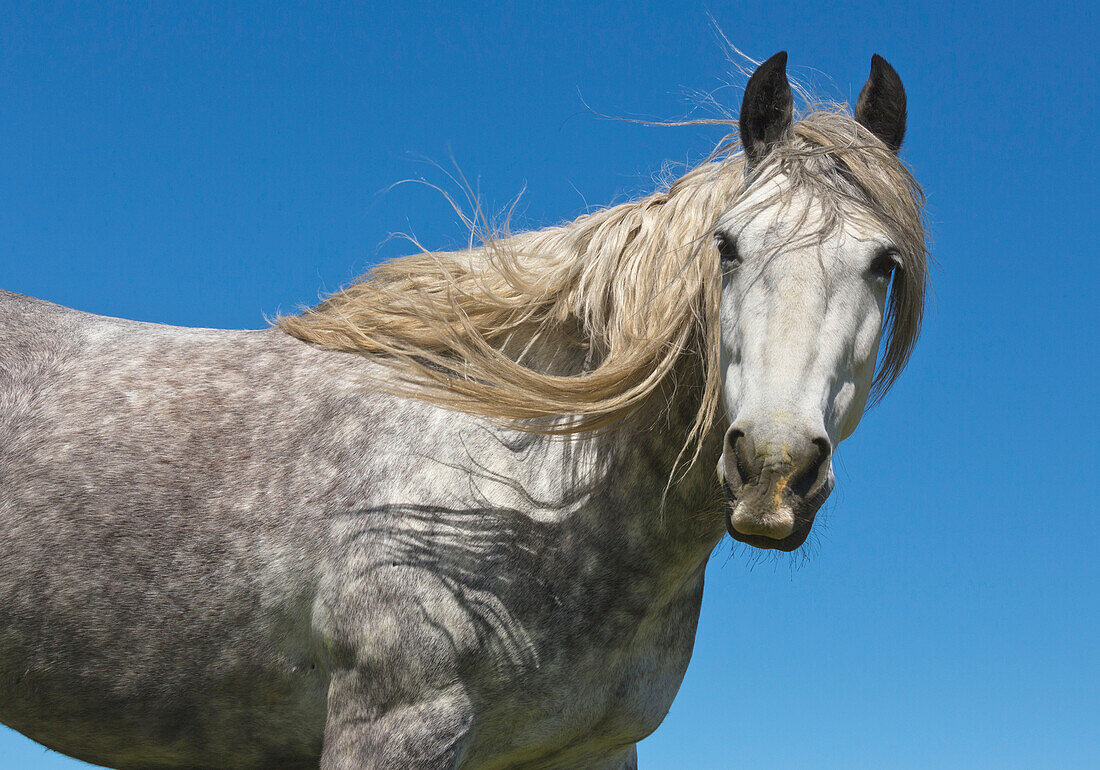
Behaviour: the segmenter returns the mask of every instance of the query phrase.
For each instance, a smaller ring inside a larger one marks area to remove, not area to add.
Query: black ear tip
[[[771,56],[760,65],[759,69],[765,69],[763,68],[785,70],[788,56],[787,51],[783,50]]]
[[[900,78],[896,71],[888,61],[883,57],[876,53],[872,55],[871,64],[871,71],[873,75],[883,75],[899,82],[900,84]]]
[[[750,77],[746,91],[761,87],[764,83],[773,88],[781,82],[785,85],[787,84],[786,71],[787,51],[780,51],[761,63]]]

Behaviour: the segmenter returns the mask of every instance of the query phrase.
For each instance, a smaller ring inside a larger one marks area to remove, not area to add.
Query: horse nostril
[[[728,457],[733,459],[739,483],[743,485],[751,485],[759,476],[759,471],[754,472],[752,466],[748,460],[751,447],[744,431],[732,427],[727,433],[726,437]]]
[[[727,451],[736,454],[737,450],[737,443],[744,435],[743,431],[732,428],[727,431],[726,438]]]
[[[803,498],[808,496],[820,482],[822,469],[831,454],[831,443],[828,438],[819,436],[810,441],[816,451],[809,452],[803,468],[791,484],[791,491]]]

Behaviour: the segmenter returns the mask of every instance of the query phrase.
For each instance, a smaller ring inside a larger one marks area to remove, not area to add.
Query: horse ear
[[[906,97],[902,81],[892,66],[881,56],[874,54],[872,58],[870,75],[859,96],[854,111],[856,121],[867,128],[885,143],[895,154],[899,151],[905,134],[907,114],[906,109]]]
[[[787,58],[787,51],[781,51],[762,63],[750,78],[746,86],[739,117],[739,127],[740,137],[750,165],[754,164],[764,157],[772,146],[783,137],[791,125],[793,117],[793,97],[785,71]]]

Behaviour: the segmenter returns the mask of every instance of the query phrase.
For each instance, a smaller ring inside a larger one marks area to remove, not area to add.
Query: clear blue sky
[[[737,3],[708,6],[731,40],[758,59],[787,48],[793,73],[817,80],[823,94],[855,99],[875,51],[892,61],[908,88],[910,119],[905,155],[928,194],[937,265],[926,330],[907,373],[839,453],[837,485],[807,559],[762,561],[724,546],[711,562],[694,660],[666,723],[639,747],[646,768],[1071,768],[1100,764],[1100,560],[1098,378],[1097,130],[1098,36],[1095,6],[1082,3]],[[719,135],[704,129],[653,128],[600,119],[585,108],[621,116],[680,117],[692,107],[690,91],[710,91],[733,106],[740,103],[702,3],[509,3],[506,10],[464,1],[458,11],[406,0],[316,7],[190,3],[185,12],[162,4],[4,4],[0,46],[0,286],[97,313],[185,325],[258,328],[267,314],[308,302],[403,248],[389,233],[409,230],[432,248],[460,243],[465,233],[438,194],[420,185],[388,186],[407,177],[446,181],[430,161],[456,160],[491,206],[502,206],[526,185],[521,223],[548,225],[647,190],[663,161],[697,160]],[[78,767],[6,730],[0,736],[2,768]]]

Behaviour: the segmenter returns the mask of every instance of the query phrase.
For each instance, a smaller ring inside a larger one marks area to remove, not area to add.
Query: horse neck
[[[714,468],[720,452],[721,431],[710,429],[693,464],[695,445],[685,446],[699,408],[702,376],[691,362],[684,361],[683,369],[670,378],[680,384],[657,389],[631,416],[613,427],[589,437],[573,437],[585,448],[573,454],[578,473],[576,491],[594,504],[584,507],[593,516],[615,518],[618,533],[630,533],[638,549],[678,571],[700,564],[725,533],[721,496]],[[553,333],[534,340],[520,333],[500,349],[512,358],[521,357],[526,366],[564,376],[580,373],[592,365],[593,354],[574,337]],[[593,477],[582,468],[598,468]]]
[[[699,391],[689,379],[672,393],[656,393],[633,417],[596,441],[608,441],[607,455],[613,458],[606,470],[607,483],[622,497],[622,513],[628,524],[643,531],[654,549],[662,550],[664,556],[675,563],[693,563],[705,558],[725,533],[721,496],[714,468],[720,452],[721,431],[712,429],[705,436],[696,461],[692,463],[695,446],[684,447],[699,405],[694,394]]]

